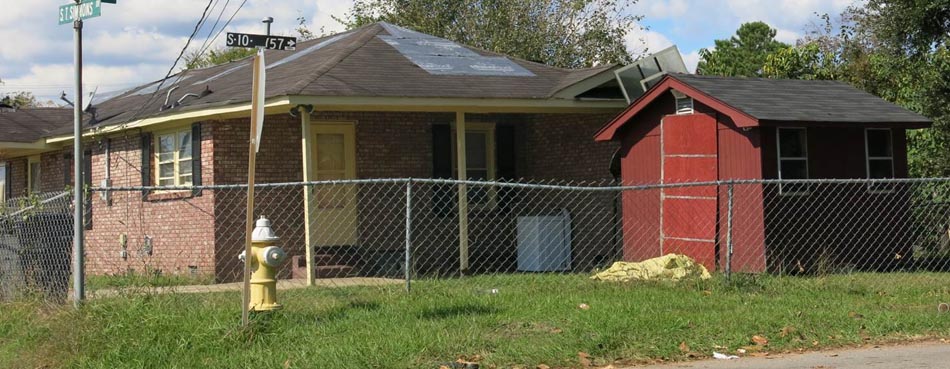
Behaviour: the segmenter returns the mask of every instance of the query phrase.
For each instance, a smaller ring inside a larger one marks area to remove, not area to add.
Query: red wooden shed
[[[840,82],[717,77],[668,73],[595,135],[596,141],[620,141],[621,176],[625,184],[661,184],[740,179],[895,178],[907,177],[906,129],[929,127],[931,120]],[[712,269],[720,266],[723,260],[720,249],[725,237],[719,227],[725,224],[726,190],[715,186],[626,191],[623,196],[624,259],[636,261],[669,253],[687,254]],[[734,186],[733,270],[754,272],[816,262],[808,253],[812,245],[781,246],[802,251],[795,253],[777,249],[789,232],[809,232],[809,225],[831,221],[836,211],[813,211],[817,204],[827,204],[831,195],[804,186],[778,185],[773,189],[760,184]],[[841,256],[855,254],[844,249],[858,245],[840,235],[860,235],[861,229],[840,229],[843,225],[824,238],[813,235],[808,239],[835,248]],[[881,256],[909,246],[899,240],[902,231],[894,227],[895,236],[876,235],[890,243],[873,245]],[[865,194],[835,192],[835,202],[841,207],[868,206]],[[794,219],[769,215],[796,213]],[[901,217],[901,211],[892,210],[892,217]],[[866,185],[855,191],[871,191]],[[884,193],[874,196],[904,196]]]

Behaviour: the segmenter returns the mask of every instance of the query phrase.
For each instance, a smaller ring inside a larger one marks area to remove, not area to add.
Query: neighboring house
[[[385,23],[380,23],[298,44],[296,51],[267,51],[266,117],[257,165],[257,183],[343,179],[400,178],[545,179],[578,180],[611,179],[607,163],[618,146],[613,143],[595,143],[588,137],[627,105],[614,73],[619,66],[608,65],[582,70],[565,70],[475,49]],[[86,123],[85,146],[91,152],[91,182],[98,186],[174,186],[246,184],[252,60],[246,59],[204,69],[188,70],[172,77],[113,96],[93,99],[93,129]],[[243,249],[244,198],[238,189],[99,194],[92,199],[93,225],[86,235],[89,273],[114,273],[148,264],[169,273],[186,272],[212,274],[220,281],[239,278],[235,256]],[[283,198],[259,198],[257,213],[270,217],[289,255],[304,255],[308,245],[319,255],[330,255],[342,266],[317,272],[318,277],[366,271],[371,258],[403,249],[404,219],[394,216],[387,219],[378,216],[381,207],[402,208],[400,188],[359,191],[329,209],[305,200],[300,187],[286,190]],[[418,210],[429,224],[442,224],[448,233],[418,241],[419,271],[435,273],[479,269],[514,270],[515,248],[512,231],[503,236],[488,232],[462,239],[458,235],[459,213],[469,217],[504,217],[513,221],[518,214],[505,214],[504,198],[491,198],[487,211],[464,213],[461,198],[424,193]],[[72,142],[71,128],[64,127],[27,144],[53,161],[59,160]],[[610,258],[618,245],[601,244],[594,250],[575,250],[574,268],[589,268]],[[13,176],[15,194],[25,194],[25,152],[5,151],[2,160],[15,161]],[[120,258],[120,234],[132,245],[147,243],[149,251]],[[387,239],[366,239],[367,230],[390,229]],[[609,217],[612,200],[588,207]],[[471,251],[470,265],[460,263],[459,248],[465,246]],[[356,221],[319,221],[334,216]],[[303,225],[305,212],[317,220]],[[455,153],[458,145],[465,145],[464,153]],[[546,205],[557,211],[557,201]]]
[[[748,179],[899,178],[907,177],[906,130],[931,126],[931,120],[840,82],[738,78],[669,74],[596,134],[597,142],[619,141],[623,182],[627,184],[641,184]],[[859,267],[882,267],[910,251],[907,215],[909,192],[878,185],[758,185],[735,185],[733,270],[814,270],[822,262],[854,264]],[[640,260],[668,253],[684,253],[711,267],[723,266],[724,256],[726,191],[724,187],[707,186],[646,191],[625,191],[623,199],[624,258],[628,260]],[[838,218],[848,214],[887,214],[843,221]],[[808,244],[799,244],[803,234],[808,234]],[[890,222],[892,227],[881,227],[880,222]]]
[[[58,149],[52,150],[43,142],[43,138],[50,136],[52,132],[71,126],[74,110],[61,108],[37,108],[15,109],[11,107],[0,106],[0,204],[5,200],[23,196],[31,192],[35,193],[56,191],[60,191],[71,184],[72,166],[72,151]]]

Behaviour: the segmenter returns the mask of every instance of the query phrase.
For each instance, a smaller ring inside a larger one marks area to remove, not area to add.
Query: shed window
[[[192,130],[188,127],[180,130],[158,134],[155,136],[156,178],[156,184],[160,186],[190,186],[193,182],[192,171],[193,167],[192,158],[192,140],[191,136]]]
[[[867,178],[873,179],[888,178],[894,178],[893,147],[891,130],[886,128],[865,129],[866,157],[866,168]],[[871,191],[889,192],[891,189],[881,184],[869,184]]]
[[[41,189],[41,162],[39,156],[34,156],[29,158],[28,163],[28,190],[32,193],[39,193]]]
[[[777,135],[778,165],[778,176],[780,180],[787,180],[808,179],[808,162],[807,139],[807,130],[804,128],[777,128]],[[799,183],[791,184],[787,184],[781,183],[779,187],[780,194],[807,194],[808,190],[807,185]]]

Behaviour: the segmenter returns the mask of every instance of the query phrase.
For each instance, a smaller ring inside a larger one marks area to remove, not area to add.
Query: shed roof
[[[328,97],[467,98],[472,99],[566,99],[555,95],[559,91],[616,67],[611,65],[575,70],[552,67],[458,44],[444,39],[381,22],[342,33],[299,43],[295,51],[269,50],[265,52],[267,85],[266,98],[294,95]],[[94,101],[99,126],[117,125],[139,119],[186,111],[246,103],[251,99],[252,57],[202,69],[186,70],[169,78],[156,93],[160,81],[137,87],[100,102]],[[199,98],[185,98],[180,105],[168,107],[189,93],[201,95],[207,88],[211,93]]]
[[[633,120],[636,115],[662,94],[670,90],[676,90],[730,117],[740,127],[748,127],[766,124],[849,124],[902,126],[906,128],[918,128],[930,126],[932,120],[842,82],[836,81],[751,78],[708,76],[684,74],[668,74],[624,111],[607,124],[596,134],[595,139],[601,141],[614,139],[619,128]]]
[[[31,143],[55,131],[69,126],[72,122],[73,110],[68,108],[25,108],[23,109],[0,109],[0,142]]]

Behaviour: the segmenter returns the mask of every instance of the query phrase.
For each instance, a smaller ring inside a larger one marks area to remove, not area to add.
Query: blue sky
[[[171,66],[208,2],[203,0],[119,0],[117,5],[103,4],[102,16],[85,23],[85,89],[116,90],[160,79]],[[676,43],[690,69],[696,65],[699,48],[710,47],[715,39],[729,38],[741,23],[760,20],[778,29],[778,40],[792,43],[818,20],[816,13],[837,14],[857,0],[643,0],[631,4],[629,12],[644,15],[642,25],[647,29],[634,31],[627,38],[627,48],[637,55],[646,49],[656,51]],[[57,99],[61,90],[72,96],[72,31],[69,25],[57,25],[57,8],[68,0],[32,0],[28,1],[7,1],[0,15],[0,39],[6,40],[0,48],[0,94],[23,90],[30,91],[44,99]],[[298,16],[307,17],[311,29],[331,32],[343,29],[331,16],[345,13],[353,0],[248,0],[226,31],[261,33],[260,19],[267,15],[275,18],[274,33],[292,34]],[[198,34],[190,49],[195,51],[209,38],[211,26],[220,14],[222,24],[233,14],[242,0],[217,0],[209,22]],[[222,36],[213,45],[223,45]]]

